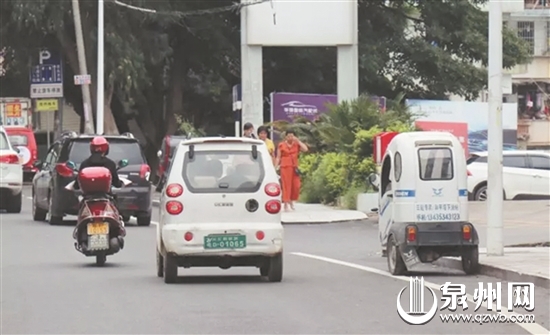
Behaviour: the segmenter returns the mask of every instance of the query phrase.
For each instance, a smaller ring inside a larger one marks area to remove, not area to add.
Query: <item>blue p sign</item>
[[[46,61],[50,59],[52,55],[51,54],[49,51],[45,50],[44,50],[40,52],[39,57],[39,64],[44,64],[44,61]]]

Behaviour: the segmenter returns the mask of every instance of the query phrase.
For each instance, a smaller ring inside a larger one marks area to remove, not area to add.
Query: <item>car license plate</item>
[[[109,233],[109,224],[107,223],[89,223],[87,226],[87,231],[88,235],[108,235]]]
[[[204,237],[204,249],[241,249],[246,247],[246,235],[217,235],[215,236],[208,236]]]

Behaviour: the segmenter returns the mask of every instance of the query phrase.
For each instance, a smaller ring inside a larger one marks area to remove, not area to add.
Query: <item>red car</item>
[[[19,155],[23,164],[24,178],[28,180],[32,178],[38,169],[34,166],[38,158],[38,150],[37,145],[33,131],[31,129],[24,127],[13,127],[7,126],[5,129],[8,136],[9,140],[13,147],[19,149]]]
[[[187,139],[187,136],[166,135],[164,139],[161,148],[158,152],[159,161],[159,165],[156,173],[157,175],[157,191],[161,190],[165,182],[165,174],[170,164],[171,159],[173,155],[175,148],[180,141]]]

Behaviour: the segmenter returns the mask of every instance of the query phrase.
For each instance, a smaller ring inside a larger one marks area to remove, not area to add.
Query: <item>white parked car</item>
[[[545,152],[537,151],[526,151],[514,150],[514,151],[503,151],[503,179],[504,199],[509,200],[517,198],[550,198],[550,154]],[[471,154],[467,161],[468,177],[468,189],[469,195],[471,200],[485,201],[487,198],[487,187],[488,173],[487,152],[478,152]]]
[[[22,205],[23,170],[18,152],[12,147],[8,139],[8,137],[3,127],[0,127],[0,209],[4,209],[9,213],[20,213]]]
[[[160,216],[157,231],[157,275],[164,278],[165,284],[177,281],[178,267],[218,267],[225,269],[232,267],[246,266],[259,267],[261,275],[273,282],[281,282],[283,273],[283,227],[281,223],[281,190],[277,174],[265,144],[259,140],[244,138],[205,137],[182,141],[177,145],[171,165],[167,173],[167,181],[160,198]]]

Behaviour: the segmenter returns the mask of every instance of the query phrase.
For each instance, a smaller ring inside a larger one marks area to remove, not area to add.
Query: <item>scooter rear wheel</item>
[[[96,265],[100,266],[104,266],[106,262],[107,256],[105,255],[97,255],[96,258]]]

